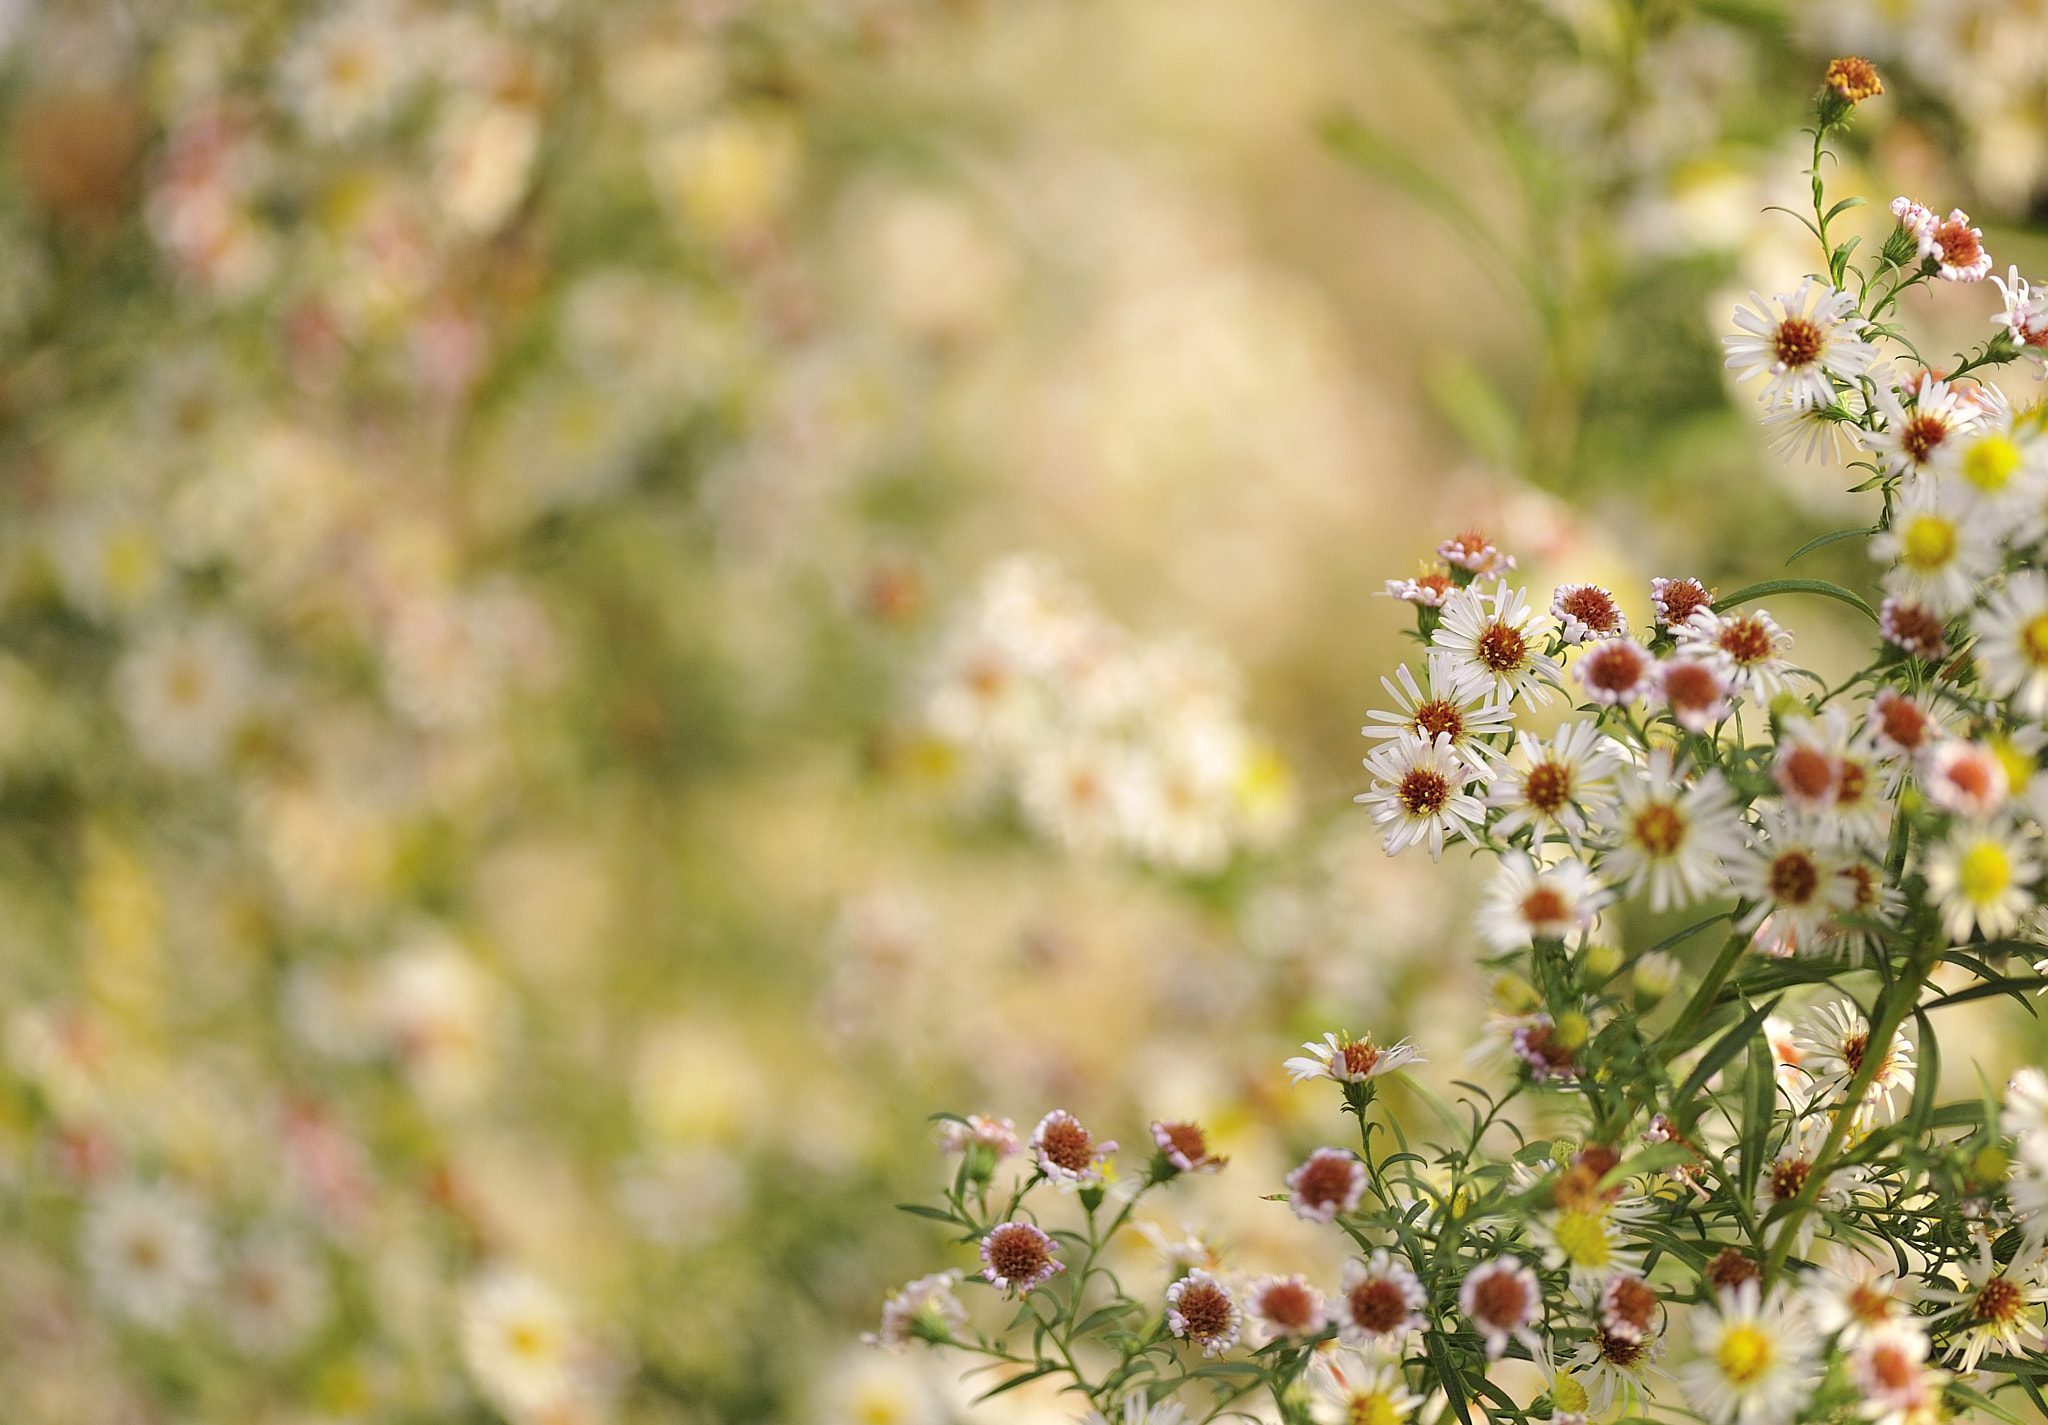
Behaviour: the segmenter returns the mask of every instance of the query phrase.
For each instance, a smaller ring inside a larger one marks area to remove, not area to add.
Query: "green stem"
[[[1696,991],[1664,1036],[1666,1046],[1665,1059],[1667,1063],[1689,1045],[1689,1037],[1712,1010],[1717,996],[1750,943],[1750,932],[1738,930],[1727,940]]]

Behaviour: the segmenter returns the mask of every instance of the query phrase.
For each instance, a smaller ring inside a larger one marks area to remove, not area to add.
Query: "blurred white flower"
[[[255,697],[257,678],[256,659],[243,632],[228,620],[214,616],[183,626],[164,626],[142,635],[118,665],[115,676],[121,706],[136,745],[150,760],[179,771],[197,771],[216,765]]]
[[[97,1296],[117,1314],[156,1330],[173,1329],[215,1277],[212,1237],[197,1202],[182,1190],[166,1185],[123,1183],[102,1190],[88,1205],[84,1221],[82,1252]]]

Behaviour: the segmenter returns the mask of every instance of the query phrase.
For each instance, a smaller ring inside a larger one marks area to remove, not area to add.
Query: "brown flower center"
[[[1448,700],[1433,700],[1419,706],[1412,717],[1412,726],[1425,740],[1432,741],[1440,734],[1448,734],[1454,744],[1464,733],[1464,718],[1458,707]]]
[[[1642,1279],[1631,1276],[1617,1277],[1607,1294],[1607,1314],[1615,1320],[1632,1328],[1639,1333],[1648,1331],[1658,1300],[1656,1293]]]
[[[1673,708],[1683,711],[1700,711],[1712,706],[1722,696],[1719,682],[1710,670],[1698,663],[1681,661],[1666,664],[1663,677],[1663,689],[1666,698]]]
[[[1473,1294],[1474,1318],[1483,1325],[1499,1329],[1512,1329],[1523,1324],[1530,1306],[1528,1288],[1512,1271],[1498,1271],[1487,1275]]]
[[[1819,749],[1807,744],[1795,744],[1778,766],[1778,779],[1781,787],[1789,794],[1812,800],[1820,800],[1832,792],[1835,780],[1835,767],[1832,759]]]
[[[1354,1161],[1338,1153],[1313,1155],[1300,1169],[1295,1180],[1294,1192],[1303,1204],[1314,1211],[1334,1207],[1341,1208],[1349,1198],[1356,1176]]]
[[[1043,1233],[1027,1224],[1007,1223],[993,1229],[987,1240],[987,1263],[997,1276],[1009,1282],[1024,1282],[1034,1280],[1050,1264],[1050,1243]]]
[[[1846,56],[1832,60],[1824,76],[1825,85],[1848,102],[1855,103],[1880,95],[1884,92],[1882,81],[1873,65],[1868,60],[1858,57]]]
[[[1316,1300],[1310,1289],[1302,1283],[1289,1279],[1282,1279],[1268,1284],[1261,1293],[1257,1305],[1260,1316],[1279,1330],[1296,1334],[1306,1332],[1316,1324]]]
[[[1041,1136],[1040,1149],[1044,1157],[1057,1167],[1071,1173],[1083,1173],[1093,1168],[1093,1148],[1092,1137],[1087,1130],[1071,1118],[1061,1118],[1049,1123]]]
[[[1966,223],[1950,220],[1940,224],[1936,231],[1935,241],[1941,250],[1944,263],[1952,267],[1968,268],[1980,261],[1984,251],[1978,236]]]
[[[1907,1351],[1894,1342],[1880,1341],[1871,1349],[1868,1359],[1872,1375],[1883,1389],[1890,1391],[1902,1391],[1914,1383],[1918,1375],[1918,1364]]]
[[[1522,667],[1527,658],[1527,641],[1522,633],[1504,623],[1496,621],[1488,625],[1475,644],[1475,657],[1491,671],[1497,674],[1511,673]]]
[[[1993,784],[1989,759],[1967,756],[1957,760],[1947,769],[1946,778],[1953,786],[1969,798],[1980,800],[1988,796]]]
[[[1346,1072],[1354,1077],[1362,1077],[1370,1074],[1381,1057],[1383,1051],[1366,1040],[1344,1040],[1340,1052]]]
[[[1217,1340],[1228,1335],[1233,1324],[1232,1302],[1226,1291],[1214,1283],[1197,1281],[1188,1284],[1181,1293],[1176,1307],[1182,1319],[1184,1332],[1188,1338],[1199,1341]]]
[[[1160,1133],[1168,1140],[1171,1150],[1192,1163],[1200,1163],[1208,1157],[1205,1134],[1199,1125],[1191,1122],[1161,1122]]]
[[[1858,1282],[1851,1286],[1845,1297],[1845,1303],[1852,1317],[1861,1322],[1876,1323],[1886,1320],[1891,1315],[1893,1300],[1889,1294],[1876,1289],[1868,1283]]]
[[[1676,855],[1686,839],[1686,823],[1673,805],[1666,803],[1652,803],[1637,813],[1632,822],[1632,830],[1635,840],[1653,857],[1666,858]]]
[[[1812,1164],[1802,1159],[1780,1159],[1773,1165],[1770,1175],[1770,1190],[1774,1202],[1786,1202],[1796,1197],[1803,1188],[1811,1172]]]
[[[1929,719],[1919,707],[1907,698],[1895,696],[1881,701],[1879,708],[1880,724],[1885,736],[1895,744],[1908,750],[1918,749],[1924,739],[1929,725]]]
[[[1410,1309],[1399,1283],[1384,1277],[1368,1277],[1352,1288],[1346,1299],[1352,1322],[1359,1330],[1376,1335],[1389,1335],[1409,1319]]]
[[[1852,758],[1845,758],[1837,767],[1836,800],[1844,806],[1854,806],[1863,800],[1870,786],[1870,774],[1867,765]]]
[[[1770,630],[1758,618],[1737,618],[1720,631],[1717,641],[1719,648],[1740,666],[1747,667],[1766,661],[1774,652],[1774,642]]]
[[[1917,464],[1925,463],[1935,449],[1946,439],[1949,432],[1948,423],[1942,418],[1927,414],[1916,414],[1905,421],[1898,436],[1901,449]]]
[[[1941,618],[1923,606],[1902,602],[1893,604],[1887,612],[1885,632],[1895,644],[1919,657],[1931,660],[1940,658],[1946,651],[1945,626]],[[1893,704],[1902,703],[1904,699],[1893,699]]]
[[[1611,597],[1598,587],[1587,585],[1576,589],[1566,595],[1561,604],[1562,611],[1595,632],[1605,633],[1615,630],[1619,623],[1619,612]]]
[[[1633,644],[1625,641],[1612,641],[1596,647],[1585,655],[1582,676],[1588,686],[1600,691],[1619,694],[1634,688],[1641,679],[1647,660]]]
[[[1729,1290],[1760,1277],[1760,1269],[1754,1261],[1734,1248],[1723,1248],[1709,1263],[1705,1271],[1707,1282],[1717,1290]]]
[[[1429,768],[1416,768],[1404,775],[1397,789],[1396,796],[1400,804],[1411,816],[1422,817],[1434,815],[1442,810],[1451,795],[1450,783],[1443,775]]]
[[[1805,317],[1789,316],[1780,322],[1772,338],[1772,351],[1782,365],[1790,370],[1810,366],[1819,358],[1825,346],[1825,337],[1819,326]]]
[[[1521,910],[1524,919],[1533,927],[1548,927],[1567,920],[1570,915],[1570,908],[1558,892],[1548,886],[1538,886],[1522,899]]]
[[[1710,606],[1713,594],[1696,579],[1688,578],[1667,583],[1661,595],[1666,625],[1675,626],[1686,623],[1697,610]]]
[[[1821,875],[1818,867],[1804,851],[1795,850],[1782,853],[1769,865],[1768,888],[1774,900],[1783,905],[1802,906],[1810,902],[1820,887]]]
[[[1524,781],[1524,797],[1531,808],[1546,815],[1554,816],[1570,805],[1574,779],[1572,769],[1555,761],[1547,760],[1532,769]]]
[[[1596,1329],[1593,1337],[1603,1361],[1624,1370],[1634,1370],[1646,1357],[1650,1344],[1647,1337],[1632,1341],[1603,1329]]]
[[[1975,1319],[1982,1322],[2007,1323],[2016,1319],[2025,1305],[2021,1291],[2003,1274],[1989,1279],[1979,1291],[1972,1305],[1972,1312]]]

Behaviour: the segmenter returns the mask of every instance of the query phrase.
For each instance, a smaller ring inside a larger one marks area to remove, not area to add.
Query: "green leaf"
[[[1766,1150],[1776,1102],[1775,1064],[1767,1040],[1760,1034],[1749,1040],[1748,1082],[1745,1086],[1743,1128],[1739,1151],[1740,1183],[1755,1184]]]
[[[1717,610],[1780,593],[1811,593],[1835,599],[1857,609],[1873,622],[1877,622],[1877,614],[1862,597],[1841,586],[1825,580],[1796,578],[1763,581],[1716,600],[1714,606]]]
[[[1826,213],[1824,221],[1830,222],[1841,213],[1866,204],[1867,200],[1859,195],[1853,195],[1839,201]]]
[[[1999,977],[1944,995],[1921,1006],[1918,1012],[1923,1013],[1998,995],[2010,995],[2034,1017],[2040,1017],[2032,1002],[2033,992],[2042,988],[2042,980],[2031,977]]]
[[[1826,546],[1847,539],[1872,536],[1879,531],[1874,527],[1842,529],[1819,536],[1803,545],[1785,561],[1788,567],[1807,554]]]
[[[917,1216],[957,1226],[967,1226],[964,1221],[948,1211],[922,1204],[900,1203],[895,1205],[897,1210]]]
[[[1730,1061],[1758,1033],[1765,1018],[1774,1012],[1783,996],[1778,996],[1759,1008],[1753,1008],[1704,1055],[1672,1100],[1673,1109],[1677,1110],[1690,1103],[1711,1077]]]
[[[1444,1390],[1451,1409],[1462,1425],[1472,1425],[1471,1416],[1458,1371],[1448,1357],[1441,1334],[1435,1331],[1424,1333],[1424,1344],[1434,1378]]]
[[[2029,1425],[2023,1418],[1999,1405],[1989,1397],[1969,1387],[1950,1382],[1945,1388],[1944,1393],[1958,1399],[2008,1425]]]
[[[985,1401],[1062,1369],[1057,1363],[1049,1363],[1022,1373],[992,1388],[975,1399],[977,1403]]]
[[[1908,1119],[1914,1137],[1924,1142],[1931,1127],[1936,1105],[1941,1068],[1939,1043],[1923,1008],[1914,1012],[1919,1028],[1918,1044],[1919,1058],[1916,1089]]]
[[[1986,1122],[1984,1104],[1976,1101],[1964,1101],[1943,1106],[1933,1111],[1929,1119],[1929,1126],[1933,1128],[1977,1127]]]

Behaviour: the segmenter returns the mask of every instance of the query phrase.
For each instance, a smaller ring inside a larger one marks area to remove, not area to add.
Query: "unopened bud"
[[[1875,68],[1868,60],[1853,56],[1845,56],[1832,61],[1825,72],[1824,85],[1833,94],[1851,105],[1884,94],[1882,80]]]
[[[1972,1180],[1980,1184],[2002,1181],[2006,1178],[2011,1166],[2009,1157],[2000,1145],[1994,1143],[1983,1146],[1972,1158],[1968,1167]]]
[[[1615,974],[1623,964],[1623,952],[1617,947],[1605,944],[1595,944],[1587,947],[1581,952],[1580,963],[1585,975],[1594,980],[1603,981]]]
[[[1538,1007],[1540,1000],[1534,989],[1521,977],[1512,973],[1503,973],[1494,980],[1492,987],[1492,996],[1495,1006],[1506,1013],[1517,1014],[1529,1013]]]
[[[1682,973],[1681,962],[1674,956],[1665,952],[1651,951],[1636,959],[1633,970],[1633,987],[1637,1003],[1645,1008],[1658,1002],[1677,987]]]
[[[1590,1035],[1590,1023],[1582,1012],[1571,1010],[1556,1016],[1553,1037],[1554,1042],[1566,1050],[1575,1051],[1586,1043]]]

